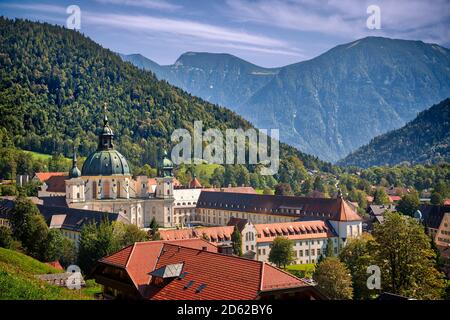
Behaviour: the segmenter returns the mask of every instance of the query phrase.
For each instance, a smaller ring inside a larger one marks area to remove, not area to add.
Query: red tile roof
[[[187,240],[163,241],[152,241],[135,243],[113,254],[100,259],[98,262],[126,269],[130,277],[138,290],[143,294],[142,288],[142,284],[147,284],[150,279],[150,277],[148,273],[154,269],[156,261],[162,249],[163,245],[168,243],[179,246],[189,247],[201,250],[205,247],[208,251],[217,252],[217,247],[203,239],[185,239]]]
[[[42,182],[46,182],[49,178],[57,176],[66,176],[69,174],[66,172],[38,172],[34,175]]]
[[[274,290],[297,287],[310,287],[307,283],[274,267],[259,261],[246,259],[217,253],[184,246],[188,242],[184,241],[177,243],[166,243],[159,241],[134,244],[131,255],[127,253],[123,256],[129,256],[128,262],[124,268],[130,276],[141,295],[148,299],[159,300],[245,300],[256,299],[261,291]],[[173,264],[183,264],[182,270],[183,278],[175,278],[163,287],[157,287],[151,283],[151,271]],[[106,257],[98,262],[109,264],[110,258]],[[199,290],[200,285],[204,285],[203,289]],[[185,287],[190,282],[191,286]]]
[[[280,223],[260,224],[254,224],[258,235],[256,239],[257,243],[272,242],[276,236],[283,236],[292,240],[311,239],[319,238],[336,237],[336,235],[331,227],[328,226],[327,222],[320,220],[316,220],[312,221],[300,221]]]
[[[337,220],[340,221],[357,221],[361,220],[361,218],[350,206],[346,201],[342,199],[337,199],[340,200],[340,206],[338,211]]]
[[[159,230],[159,233],[162,240],[178,240],[182,239],[203,238],[206,236],[211,242],[215,242],[230,241],[234,228],[234,226],[219,226],[215,227],[190,228],[175,230]]]
[[[202,185],[199,180],[195,177],[195,178],[191,180],[189,184],[189,188],[202,188]]]
[[[65,192],[65,180],[68,179],[68,176],[53,176],[48,179],[44,182],[48,185],[47,191],[52,192],[66,193]]]
[[[51,262],[47,262],[46,264],[56,269],[61,270],[65,270],[61,265],[59,261],[55,261]]]
[[[401,200],[401,196],[391,195],[392,196],[388,196],[390,200],[390,202],[394,202],[399,201]]]
[[[222,188],[206,188],[201,191],[221,192],[236,193],[253,194],[257,194],[256,190],[252,187],[226,187]]]

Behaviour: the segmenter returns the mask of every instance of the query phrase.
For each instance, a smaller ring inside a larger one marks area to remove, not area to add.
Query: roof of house
[[[45,263],[50,266],[59,270],[65,270],[61,265],[59,261],[57,260],[55,261]]]
[[[117,213],[112,213],[89,210],[77,209],[65,207],[48,206],[42,205],[37,205],[38,209],[45,218],[49,227],[61,228],[74,231],[79,232],[85,224],[90,223],[100,224],[101,221],[106,218],[110,221],[122,220],[122,217]]]
[[[45,181],[45,183],[47,186],[47,190],[48,192],[52,192],[65,193],[65,180],[69,179],[68,178],[68,176],[53,176],[51,177]]]
[[[49,196],[41,197],[39,198],[44,206],[49,206],[64,207],[68,207],[65,195],[63,196]]]
[[[370,205],[369,207],[369,211],[372,215],[377,216],[381,216],[385,214],[387,210],[388,211],[396,211],[396,209],[394,205]]]
[[[448,205],[435,205],[423,204],[419,206],[419,210],[422,214],[422,218],[423,224],[427,227],[435,229],[438,229],[440,225],[445,213],[450,211],[450,206]]]
[[[245,227],[248,222],[249,222],[248,219],[237,218],[235,217],[231,217],[227,224],[227,226],[237,226],[238,230],[241,232]]]
[[[262,195],[258,194],[227,193],[226,192],[202,192],[197,203],[197,208],[217,208],[223,210],[289,216],[314,218],[315,220],[319,219],[341,221],[360,221],[361,217],[341,198],[313,198],[290,196]]]
[[[256,299],[261,291],[266,291],[300,287],[309,287],[310,285],[292,275],[259,261],[251,260],[195,248],[194,242],[186,243],[194,239],[175,243],[165,243],[160,241],[139,243],[124,249],[108,257],[99,260],[99,264],[112,265],[126,270],[136,288],[144,298],[155,300],[243,300]],[[151,272],[166,267],[182,264],[181,275],[162,287],[158,287],[151,284],[152,277]],[[119,265],[116,260],[122,260]]]
[[[257,194],[256,190],[252,187],[240,186],[242,187],[232,187],[212,188],[206,188],[201,191],[221,192],[236,193],[253,194]]]
[[[235,226],[218,226],[216,227],[188,228],[184,229],[174,230],[159,230],[159,233],[162,240],[178,240],[183,239],[202,238],[206,238],[213,242],[231,241],[230,240]]]
[[[189,184],[189,188],[202,188],[202,184],[200,182],[197,178],[198,177],[194,177],[190,182]]]
[[[36,174],[35,172],[35,176],[39,181],[43,182],[46,182],[49,178],[53,177],[62,176],[67,176],[68,174],[68,172],[37,172]]]
[[[300,221],[280,223],[260,224],[254,224],[258,235],[256,239],[257,243],[272,242],[277,236],[283,236],[293,240],[324,238],[333,237],[338,237],[332,227],[330,227],[326,221],[318,220],[312,221]]]
[[[391,203],[392,202],[396,202],[401,200],[401,196],[395,195],[390,195],[388,196]]]

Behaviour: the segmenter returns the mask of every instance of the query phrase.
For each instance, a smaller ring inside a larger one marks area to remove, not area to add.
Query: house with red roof
[[[242,250],[244,257],[264,262],[269,262],[269,256],[273,242],[276,237],[284,237],[291,240],[295,254],[295,264],[301,264],[316,263],[321,256],[325,256],[330,239],[333,246],[332,250],[336,256],[339,253],[338,236],[331,225],[327,221],[319,220],[300,221],[276,223],[260,224],[253,224],[247,220],[231,218],[227,226],[219,226],[165,230],[158,230],[162,240],[202,239],[206,239],[219,247],[219,249],[232,245],[232,235],[235,225],[237,226],[242,238]]]
[[[263,262],[218,253],[203,239],[188,239],[176,241],[156,241],[136,243],[98,261],[91,274],[98,284],[103,285],[103,294],[106,299],[172,300],[242,300],[279,299],[304,299],[308,300],[327,299],[314,286],[284,271]]]
[[[351,205],[344,199],[339,194],[337,198],[315,198],[291,196],[264,195],[256,194],[235,193],[219,192],[202,192],[198,200],[195,221],[198,221],[204,225],[215,226],[222,226],[228,223],[231,218],[246,219],[255,225],[262,224],[286,223],[290,222],[318,220],[327,222],[327,227],[332,228],[338,239],[337,247],[339,248],[344,246],[348,238],[359,236],[362,232],[362,219]]]
[[[37,181],[41,183],[41,185],[38,191],[38,197],[41,198],[45,197],[66,196],[66,191],[65,182],[69,177],[67,172],[37,172],[33,178],[33,180]]]

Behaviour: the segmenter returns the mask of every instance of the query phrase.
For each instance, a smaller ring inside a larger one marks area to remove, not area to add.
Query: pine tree
[[[233,252],[235,255],[242,256],[242,236],[239,230],[235,224],[234,228],[231,238],[233,248]]]

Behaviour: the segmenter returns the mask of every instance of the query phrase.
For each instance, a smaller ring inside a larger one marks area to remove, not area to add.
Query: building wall
[[[435,241],[438,246],[448,248],[450,245],[450,213],[445,213],[438,230],[437,228],[437,231],[435,237]]]
[[[296,217],[283,216],[267,214],[262,214],[243,212],[234,211],[221,209],[213,209],[197,208],[196,214],[196,218],[201,222],[206,225],[214,225],[218,226],[227,224],[231,217],[234,217],[248,220],[255,224],[270,223],[285,222],[294,221]]]
[[[315,239],[293,240],[293,247],[295,254],[295,260],[294,264],[301,264],[316,263],[321,255],[325,256],[328,242],[328,238],[321,238],[319,239]],[[269,256],[272,246],[272,242],[257,242],[257,254],[256,258],[257,260],[269,263]],[[338,241],[338,237],[332,237],[334,252],[333,254],[336,255],[339,253]]]

